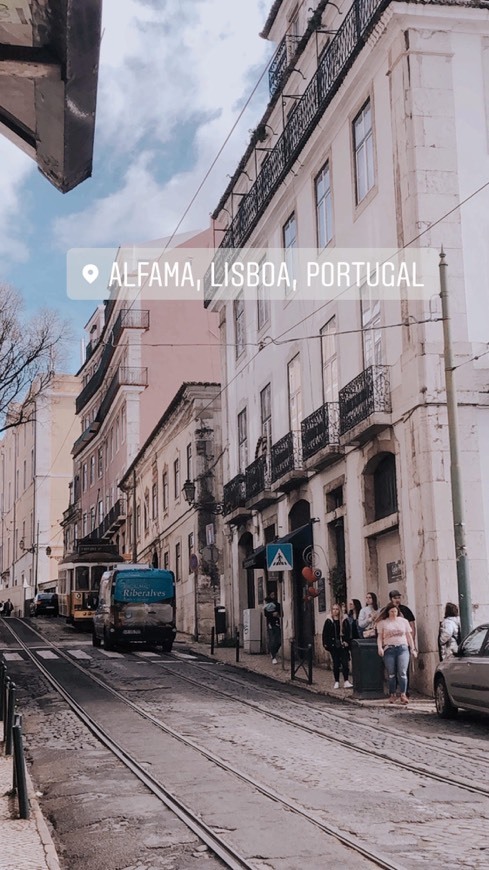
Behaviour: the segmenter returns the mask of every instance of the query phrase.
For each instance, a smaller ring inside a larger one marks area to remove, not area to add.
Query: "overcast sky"
[[[268,14],[271,0],[122,0],[105,0],[104,6],[93,176],[69,194],[61,195],[40,174],[32,161],[0,135],[0,280],[16,285],[31,306],[47,303],[64,311],[80,328],[94,306],[67,300],[65,282],[65,252],[71,247],[106,246],[157,239],[172,233],[273,52],[273,46],[258,36]],[[207,227],[210,213],[216,205],[249,140],[249,129],[255,127],[267,102],[266,77],[180,230],[198,230]]]

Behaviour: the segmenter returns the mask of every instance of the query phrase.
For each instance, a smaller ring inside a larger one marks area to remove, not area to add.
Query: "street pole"
[[[36,535],[35,556],[35,570],[34,574],[35,586],[35,595],[38,591],[38,575],[39,553],[39,547],[40,525],[38,520],[37,525]]]
[[[133,472],[132,495],[133,506],[132,515],[132,531],[133,535],[132,550],[132,559],[133,563],[137,563],[137,509],[136,486],[136,470],[134,467]]]
[[[462,638],[472,630],[472,607],[469,570],[466,541],[458,440],[458,410],[455,385],[451,335],[451,325],[446,275],[448,266],[445,260],[445,254],[442,248],[440,255],[439,271],[440,275],[440,293],[443,323],[445,375],[450,455],[450,465],[452,504],[459,604]]]

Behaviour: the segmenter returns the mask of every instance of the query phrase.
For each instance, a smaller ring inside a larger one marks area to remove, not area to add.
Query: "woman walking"
[[[368,592],[366,596],[366,603],[365,607],[361,608],[358,618],[358,628],[360,637],[375,637],[375,624],[378,614],[378,603],[376,594],[372,592]]]
[[[400,700],[403,705],[408,704],[407,689],[407,677],[410,658],[411,653],[415,658],[417,653],[409,623],[404,617],[400,616],[397,606],[391,602],[383,608],[376,624],[378,649],[379,655],[383,657],[387,673],[389,686],[390,703],[396,702],[396,684],[400,692]]]
[[[349,651],[351,640],[351,632],[350,623],[348,617],[344,615],[340,604],[333,604],[330,615],[326,619],[323,629],[322,638],[323,646],[331,655],[333,665],[334,681],[334,689],[339,689],[340,670],[342,671],[344,682],[344,688],[353,688],[349,680],[349,665],[350,655]]]

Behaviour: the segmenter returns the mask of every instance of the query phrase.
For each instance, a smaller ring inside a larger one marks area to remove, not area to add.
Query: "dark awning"
[[[273,543],[291,543],[294,549],[295,565],[297,566],[299,559],[301,564],[305,563],[303,556],[304,551],[313,544],[312,525],[311,521],[306,524],[280,538],[276,539]],[[254,550],[252,553],[243,560],[243,567],[247,569],[266,569],[266,545],[262,545]]]
[[[91,175],[100,43],[102,0],[45,0],[41,3],[18,0],[0,11],[0,131],[35,160],[40,170],[58,190],[66,193]]]

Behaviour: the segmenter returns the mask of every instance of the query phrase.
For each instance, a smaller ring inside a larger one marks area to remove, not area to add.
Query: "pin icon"
[[[86,264],[82,270],[82,274],[83,278],[88,282],[86,283],[92,284],[98,278],[99,274],[99,270],[97,266],[93,264]]]

